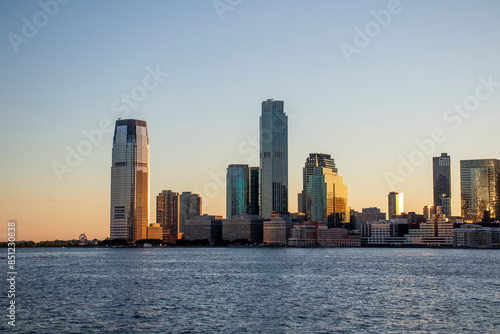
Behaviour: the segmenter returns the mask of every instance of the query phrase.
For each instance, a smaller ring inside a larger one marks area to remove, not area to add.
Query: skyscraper
[[[198,194],[194,194],[190,192],[183,192],[180,196],[179,222],[179,233],[184,233],[184,225],[186,220],[190,220],[202,214],[202,199]]]
[[[229,219],[236,215],[241,215],[248,212],[249,194],[249,170],[248,165],[240,164],[230,164],[227,169],[226,196],[226,218]]]
[[[434,208],[442,207],[442,211],[447,217],[451,216],[451,160],[447,153],[442,153],[440,157],[433,157],[433,179],[434,201]]]
[[[404,211],[404,200],[403,193],[394,192],[390,192],[388,196],[388,207],[389,219],[393,219],[393,216],[397,215],[401,215]]]
[[[246,214],[255,215],[259,215],[259,167],[250,167],[244,164],[230,164],[227,169],[226,192],[226,218],[229,219],[233,216]]]
[[[307,195],[307,218],[312,221],[323,221],[327,222],[329,228],[340,227],[350,227],[350,210],[347,204],[347,186],[343,184],[343,179],[337,173],[336,169],[319,166],[313,167],[313,174],[309,176]]]
[[[288,123],[287,125],[288,118],[284,111],[284,105],[283,101],[274,101],[272,98],[262,102],[262,113],[260,117],[260,208],[261,216],[265,219],[270,219],[272,212],[288,212]]]
[[[249,167],[249,193],[248,202],[249,200],[248,214],[253,215],[259,215],[260,213],[259,189],[260,175],[260,167]]]
[[[150,191],[149,142],[146,121],[128,119],[116,121],[112,152],[111,183],[111,198],[110,235],[111,239],[127,239],[133,242],[137,240],[146,238],[150,215],[149,209],[150,205]]]
[[[170,190],[163,190],[157,197],[157,222],[162,226],[163,230],[163,241],[174,244],[178,240],[179,236],[180,207],[180,197],[178,193]]]
[[[305,165],[303,168],[303,188],[301,198],[302,204],[299,203],[299,208],[298,212],[301,213],[307,214],[307,193],[309,178],[309,176],[313,175],[314,167],[318,166],[325,167],[330,169],[334,172],[338,172],[333,159],[331,159],[331,155],[319,153],[310,153],[308,158],[306,160]]]
[[[485,212],[493,219],[500,218],[500,160],[494,159],[481,159],[479,160],[466,160],[460,161],[461,187],[461,204],[462,218],[468,219],[472,219],[477,221],[483,219]]]

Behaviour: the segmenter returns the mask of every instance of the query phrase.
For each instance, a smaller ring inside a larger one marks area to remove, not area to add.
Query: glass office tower
[[[496,219],[500,218],[500,160],[494,159],[480,159],[478,160],[466,160],[460,161],[461,187],[461,204],[462,218],[478,221],[482,220],[485,216],[485,211],[491,218]]]
[[[350,210],[347,204],[347,186],[343,184],[343,179],[338,175],[336,170],[321,166],[315,166],[312,173],[309,177],[307,196],[307,216],[310,221],[323,221],[327,222],[329,228],[339,227],[340,228],[350,228]]]
[[[283,101],[274,101],[272,98],[262,102],[262,113],[260,117],[260,214],[265,219],[270,219],[272,212],[288,212],[288,118],[284,111],[284,105]]]
[[[308,158],[306,160],[305,165],[303,168],[303,190],[299,200],[303,203],[299,203],[299,208],[298,212],[302,213],[307,214],[307,192],[309,180],[309,176],[313,175],[314,167],[319,166],[328,168],[337,173],[337,169],[334,161],[331,157],[331,155],[319,153],[310,153]]]
[[[252,215],[259,215],[260,213],[259,207],[260,207],[259,195],[260,169],[259,167],[249,167],[249,184],[248,213]]]
[[[434,207],[442,206],[442,211],[447,217],[451,216],[451,159],[446,153],[442,153],[440,157],[433,157],[433,180],[434,202]]]
[[[112,152],[111,183],[111,202],[110,239],[127,239],[133,242],[147,237],[147,227],[149,226],[150,190],[149,143],[146,121],[128,119],[116,121]]]
[[[227,170],[226,195],[226,218],[230,220],[233,216],[248,213],[249,193],[249,169],[248,165],[240,164],[233,164],[228,166]]]

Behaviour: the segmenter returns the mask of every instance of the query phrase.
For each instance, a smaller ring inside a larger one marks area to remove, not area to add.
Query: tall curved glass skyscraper
[[[283,101],[274,101],[272,98],[262,102],[262,113],[260,117],[260,214],[265,219],[270,219],[272,212],[288,212],[288,118],[284,111],[284,105]]]
[[[111,183],[111,202],[110,239],[127,239],[133,242],[147,238],[147,228],[149,224],[150,190],[149,143],[146,121],[128,119],[116,121],[112,152]]]

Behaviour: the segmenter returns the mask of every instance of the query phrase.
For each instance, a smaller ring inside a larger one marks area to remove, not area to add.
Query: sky
[[[132,1],[62,0],[18,1],[0,1],[0,150],[2,158],[0,186],[0,240],[7,240],[7,221],[17,221],[17,240],[76,239],[83,232],[90,238],[104,239],[109,236],[112,131],[108,131],[118,117],[146,120],[150,139],[151,223],[156,221],[156,195],[164,189],[197,192],[203,197],[203,213],[225,215],[225,174],[228,163],[241,163],[258,166],[258,142],[261,101],[271,98],[284,101],[289,123],[289,210],[297,211],[297,194],[302,188],[302,168],[309,153],[318,152],[331,154],[348,189],[348,203],[354,210],[375,206],[387,213],[387,195],[391,190],[405,192],[405,210],[421,213],[423,206],[432,202],[432,157],[447,151],[452,161],[452,215],[460,215],[459,160],[499,157],[500,91],[500,2],[496,1],[294,1],[234,0]]]

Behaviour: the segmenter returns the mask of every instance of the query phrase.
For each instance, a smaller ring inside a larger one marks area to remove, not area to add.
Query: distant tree
[[[237,239],[231,242],[232,245],[244,245],[253,244],[249,241],[251,240],[245,239]]]
[[[127,246],[131,244],[131,242],[127,239],[107,239],[100,242],[99,241],[99,246]]]
[[[218,239],[214,241],[214,246],[219,247],[225,247],[230,245],[231,243],[230,241],[221,239]]]

